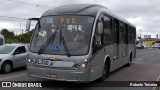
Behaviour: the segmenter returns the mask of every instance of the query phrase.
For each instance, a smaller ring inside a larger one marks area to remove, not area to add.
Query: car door
[[[17,67],[25,66],[26,64],[27,53],[26,50],[25,46],[20,46],[14,51],[13,56],[13,60],[14,68]]]

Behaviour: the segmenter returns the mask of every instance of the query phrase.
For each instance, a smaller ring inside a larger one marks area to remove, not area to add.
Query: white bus
[[[0,45],[6,44],[5,43],[4,36],[0,34]]]
[[[110,11],[106,8],[100,5],[80,4],[74,4],[70,5],[66,5],[57,7],[54,9],[47,11],[39,18],[32,18],[28,19],[26,27],[27,31],[30,29],[31,21],[34,20],[38,21],[38,22],[33,33],[30,47],[30,51],[29,58],[27,61],[27,75],[33,77],[48,79],[64,81],[93,81],[98,79],[103,81],[109,73],[125,65],[130,65],[132,60],[135,58],[136,52],[136,44],[135,46],[136,38],[136,30],[135,26],[130,23],[126,20],[117,16]]]

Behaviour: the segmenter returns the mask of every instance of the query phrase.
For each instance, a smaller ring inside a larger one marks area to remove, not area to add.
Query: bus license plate
[[[41,65],[48,66],[50,62],[47,60],[43,60],[39,59],[41,60],[35,60],[35,63],[39,65]]]
[[[56,78],[58,76],[55,74],[51,73],[47,73],[47,77],[52,78]]]

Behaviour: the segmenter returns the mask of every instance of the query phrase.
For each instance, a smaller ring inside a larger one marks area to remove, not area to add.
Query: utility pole
[[[141,28],[140,30],[140,40],[141,38]]]
[[[141,44],[142,40],[141,33],[142,30],[140,28],[139,32],[140,30],[140,36],[139,41]]]
[[[20,44],[21,42],[21,20],[20,22]]]

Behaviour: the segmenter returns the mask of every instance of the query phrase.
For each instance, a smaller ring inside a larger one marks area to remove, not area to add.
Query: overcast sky
[[[93,4],[91,3],[98,4],[99,4],[109,8],[111,11],[126,19],[137,27],[137,36],[140,36],[140,28],[142,31],[142,35],[152,35],[153,38],[157,37],[156,36],[156,34],[160,34],[160,0],[0,0],[0,30],[4,29],[2,28],[7,28],[8,30],[13,31],[17,34],[21,33],[20,32],[20,27],[21,29],[21,30],[25,30],[25,24],[26,24],[25,20],[21,20],[21,24],[20,22],[20,20],[21,19],[25,19],[35,17],[39,17],[46,11],[55,7],[66,4],[76,4],[85,3]],[[17,17],[14,19],[9,17]],[[20,19],[17,19],[17,18],[21,18]],[[7,20],[10,19],[12,20]],[[37,5],[38,3],[38,7]]]

